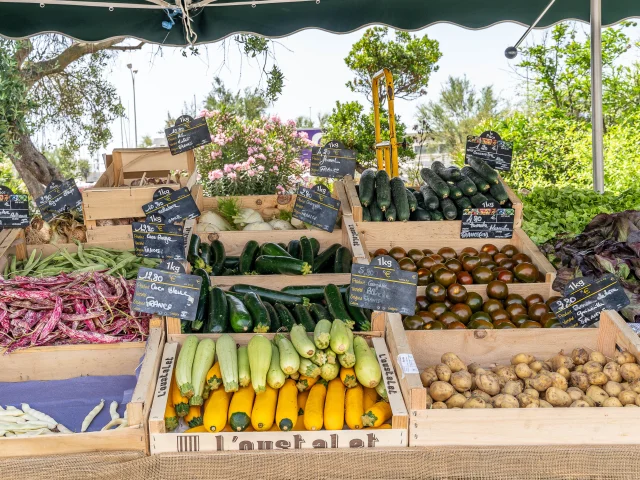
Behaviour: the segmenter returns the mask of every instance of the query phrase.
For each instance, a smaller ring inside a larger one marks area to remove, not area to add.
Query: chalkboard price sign
[[[156,269],[165,271],[176,274],[185,274],[186,272],[184,265],[180,262],[175,260],[169,260],[164,260],[164,261],[157,265]]]
[[[165,133],[170,151],[173,156],[193,149],[211,143],[211,135],[206,122],[206,118],[202,117],[195,119],[188,115],[183,115],[177,119],[173,127],[165,129]]]
[[[133,310],[140,312],[154,314],[193,321],[195,318],[199,300],[202,278],[196,275],[178,274],[156,269],[144,268],[139,269],[133,301]]]
[[[415,300],[417,293],[417,273],[404,271],[399,268],[398,264],[392,257],[386,255],[374,258],[369,265],[354,264],[352,267],[349,300],[350,305],[381,311],[411,315],[415,313]]]
[[[143,212],[147,215],[148,219],[155,219],[159,216],[163,218],[163,223],[171,224],[186,219],[196,218],[201,214],[188,188],[184,187],[178,190],[171,191],[165,195],[159,197],[153,201],[142,206]]]
[[[561,324],[565,327],[588,327],[599,321],[601,312],[605,310],[619,310],[628,305],[630,301],[614,274],[606,274],[597,280],[579,279],[574,280],[562,299],[552,302],[550,306]]]
[[[185,248],[184,244],[183,227],[169,224],[155,224],[143,222],[133,222],[132,227],[135,254],[140,257],[181,260],[185,259]]]
[[[332,178],[342,178],[347,175],[354,176],[356,167],[356,153],[354,150],[346,149],[342,143],[338,141],[332,141],[325,144],[324,147],[313,147],[312,151],[310,171],[312,176]]]
[[[497,170],[506,171],[510,171],[513,154],[513,143],[502,140],[499,134],[493,131],[485,131],[479,136],[468,136],[466,141],[465,162],[467,164],[470,157],[475,157],[484,160],[488,165]]]
[[[14,194],[12,190],[5,186],[0,186],[0,230],[5,229],[24,228],[30,225],[30,221],[28,203],[28,196],[24,194]]]
[[[311,189],[299,186],[298,193],[292,214],[293,218],[312,225],[328,232],[332,232],[334,229],[341,203],[341,202],[329,196],[329,190],[323,185],[317,185]]]
[[[460,238],[492,238],[505,239],[512,238],[513,234],[513,228],[515,217],[515,209],[487,208],[485,209],[467,209],[463,210]]]
[[[69,179],[63,182],[57,181],[51,182],[47,187],[44,194],[35,200],[44,220],[48,222],[52,220],[58,215],[65,212],[73,210],[82,210],[82,197],[80,192],[77,187],[74,179]]]

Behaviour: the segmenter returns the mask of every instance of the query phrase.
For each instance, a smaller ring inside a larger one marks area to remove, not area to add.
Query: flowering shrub
[[[300,159],[301,149],[309,147],[312,143],[305,132],[297,133],[295,121],[290,120],[283,123],[278,116],[265,117],[251,121],[230,114],[217,111],[202,111],[201,116],[206,116],[211,136],[212,143],[195,150],[200,180],[206,196],[261,195],[279,193],[293,193],[299,183],[307,183],[309,178],[309,163]]]

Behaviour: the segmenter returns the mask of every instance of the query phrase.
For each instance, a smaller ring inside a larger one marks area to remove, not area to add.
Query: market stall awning
[[[337,33],[346,33],[370,24],[385,24],[399,29],[414,30],[439,22],[446,22],[474,29],[487,27],[500,22],[511,21],[529,26],[547,6],[548,0],[417,0],[203,0],[189,4],[192,31],[197,35],[196,43],[212,42],[237,33],[252,33],[272,37],[284,36],[303,29],[315,28]],[[20,38],[46,32],[63,33],[79,40],[93,41],[120,36],[134,37],[152,42],[173,45],[187,45],[183,21],[176,16],[174,28],[167,30],[161,23],[170,21],[165,8],[175,8],[175,3],[162,0],[0,0],[0,34],[7,37]],[[538,27],[545,27],[561,21],[573,19],[588,22],[590,18],[589,0],[558,0],[542,19]],[[602,4],[603,25],[613,24],[630,17],[640,16],[640,0],[608,0]]]

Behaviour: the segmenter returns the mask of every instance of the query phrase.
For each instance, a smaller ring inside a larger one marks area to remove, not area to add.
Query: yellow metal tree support
[[[392,72],[385,68],[373,75],[372,82],[374,109],[376,151],[378,166],[378,170],[386,170],[391,178],[399,176],[398,155],[395,121],[394,106],[394,92]],[[381,135],[379,83],[384,78],[386,89],[386,95],[388,100],[389,120],[389,141],[382,141]]]

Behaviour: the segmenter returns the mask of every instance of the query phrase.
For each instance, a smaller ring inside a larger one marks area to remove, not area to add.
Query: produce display
[[[468,292],[464,286],[455,282],[447,287],[437,283],[433,283],[426,287],[425,295],[416,297],[416,314],[404,317],[403,323],[405,330],[482,329],[529,328],[561,328],[562,326],[550,308],[551,303],[561,297],[551,297],[546,302],[540,294],[531,294],[524,298],[518,294],[510,294],[507,283],[493,279],[486,288],[488,298],[485,302],[478,293]]]
[[[372,258],[384,255],[389,255],[397,261],[401,269],[412,272],[418,272],[418,284],[423,286],[435,282],[445,287],[458,283],[463,285],[480,284],[487,284],[493,280],[499,280],[505,283],[532,283],[540,281],[540,273],[528,255],[519,252],[514,245],[506,245],[499,250],[494,244],[485,244],[479,250],[473,247],[467,247],[462,249],[459,254],[452,248],[448,247],[441,248],[435,253],[430,249],[411,249],[407,251],[401,247],[394,247],[389,250],[381,248],[370,254]]]
[[[351,328],[357,331],[371,331],[370,311],[349,305],[348,300],[348,286],[338,286],[331,284],[324,286],[288,286],[279,291],[251,285],[235,284],[226,292],[220,288],[212,285],[206,272],[197,268],[193,273],[201,276],[203,280],[199,306],[195,321],[182,321],[182,333],[245,333],[290,332],[296,324],[301,326],[308,332],[312,332],[324,321],[342,320]]]
[[[471,158],[468,165],[460,169],[456,166],[446,167],[439,161],[434,161],[430,168],[424,168],[419,172],[425,183],[418,189],[406,188],[402,179],[398,177],[390,179],[386,171],[370,169],[363,171],[357,193],[363,209],[363,220],[376,222],[387,221],[424,221],[461,220],[464,209],[475,208],[486,208],[488,203],[505,208],[510,208],[512,204],[497,172],[481,159]]]
[[[82,221],[82,212],[77,212],[77,214],[67,213],[58,214],[51,222],[46,222],[39,215],[32,218],[30,225],[25,228],[25,237],[28,244],[58,244],[73,243],[74,241],[87,242],[86,232],[86,228]]]
[[[272,341],[261,335],[254,335],[247,345],[238,347],[231,335],[223,335],[215,342],[210,339],[199,340],[193,335],[186,338],[179,353],[165,413],[165,426],[169,432],[178,428],[181,417],[188,432],[210,433],[215,432],[329,430],[356,429],[368,427],[388,429],[392,414],[377,357],[364,338],[353,334],[343,319],[330,320],[322,319],[316,326],[312,336],[300,325],[294,326],[289,334],[277,333]]]
[[[248,241],[239,256],[227,256],[223,242],[215,240],[209,244],[201,242],[199,235],[191,235],[187,258],[193,268],[202,270],[212,275],[221,275],[225,276],[259,274],[307,275],[313,273],[351,273],[352,255],[350,249],[337,243],[330,246],[322,251],[319,241],[312,237],[303,236],[298,240],[292,240],[287,244],[279,244],[271,242],[266,242],[261,245],[255,240]]]
[[[442,355],[440,364],[425,368],[420,375],[423,386],[427,389],[427,409],[503,408],[622,407],[640,407],[640,368],[634,355],[627,351],[618,352],[613,359],[605,357],[601,352],[576,348],[568,356],[562,351],[547,360],[536,359],[532,354],[520,353],[512,357],[509,365],[500,365],[483,368],[477,363],[465,365],[455,353],[446,353]]]

